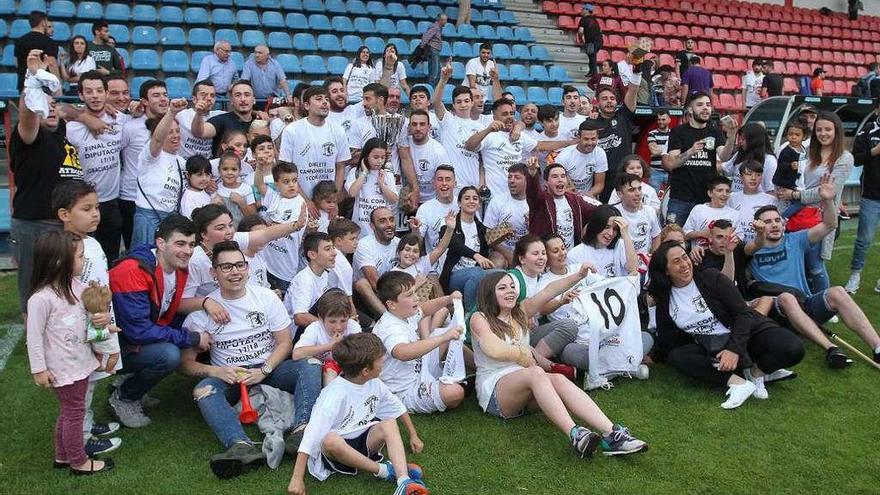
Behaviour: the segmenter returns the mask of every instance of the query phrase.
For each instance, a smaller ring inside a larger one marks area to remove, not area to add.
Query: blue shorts
[[[345,439],[345,442],[361,454],[377,462],[381,462],[383,459],[382,453],[369,453],[367,445],[367,437],[372,427],[365,430],[360,436],[350,439]],[[355,468],[338,462],[329,458],[322,452],[321,459],[324,466],[330,471],[342,474],[353,475],[357,475],[359,471]]]
[[[804,311],[813,319],[821,324],[826,322],[836,315],[837,315],[837,311],[833,310],[828,303],[827,298],[827,289],[812,295],[807,298],[804,304]]]
[[[502,419],[513,419],[524,415],[524,409],[511,416],[505,416],[501,410],[500,406],[497,401],[497,383],[496,386],[492,393],[486,409],[486,413],[498,417]]]

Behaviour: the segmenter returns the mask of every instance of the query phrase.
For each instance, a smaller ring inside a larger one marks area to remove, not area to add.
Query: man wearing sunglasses
[[[321,362],[305,360],[291,361],[292,341],[290,327],[291,321],[280,299],[270,289],[248,285],[249,266],[236,241],[227,241],[214,245],[211,274],[217,279],[219,288],[207,297],[217,302],[229,313],[229,322],[219,325],[203,310],[189,315],[183,326],[194,331],[210,335],[210,364],[204,364],[196,360],[197,350],[186,349],[181,356],[181,372],[202,379],[193,389],[193,396],[206,422],[223,445],[225,452],[212,457],[210,464],[213,472],[222,479],[238,476],[248,469],[266,463],[266,455],[247,436],[233,407],[240,399],[241,383],[248,387],[261,383],[294,394],[293,428],[285,442],[285,450],[295,453],[321,387]]]

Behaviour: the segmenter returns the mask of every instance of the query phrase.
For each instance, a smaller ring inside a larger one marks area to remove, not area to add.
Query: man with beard
[[[330,113],[326,116],[329,122],[340,126],[344,132],[348,132],[351,126],[351,121],[364,115],[362,105],[348,105],[348,96],[345,82],[343,78],[339,76],[330,76],[324,80],[323,86],[329,92]]]
[[[548,165],[544,172],[545,191],[540,190],[540,178],[538,174],[539,168],[537,160],[533,159],[528,162],[529,176],[527,180],[526,196],[529,208],[529,232],[540,237],[552,232],[558,234],[562,239],[568,250],[581,242],[583,228],[589,219],[596,207],[588,203],[578,194],[567,191],[568,179],[565,168],[559,164]]]
[[[84,124],[73,122],[66,129],[67,139],[76,148],[83,168],[84,180],[95,185],[100,205],[101,220],[93,236],[100,244],[110,264],[118,257],[122,237],[123,221],[119,203],[122,141],[121,136],[123,126],[131,117],[118,111],[112,115],[105,110],[107,102],[107,83],[102,74],[97,71],[90,71],[81,75],[78,87],[80,99],[85,102],[86,111],[93,116],[102,120],[106,125],[102,133],[96,135]]]
[[[213,138],[213,149],[216,155],[221,140],[227,131],[235,129],[247,133],[253,120],[259,118],[258,113],[254,109],[255,101],[253,89],[249,81],[240,80],[233,83],[229,90],[232,111],[220,114],[205,120],[212,108],[207,106],[208,101],[201,101],[195,106],[196,114],[192,122],[191,131],[194,137],[206,139]],[[215,90],[217,95],[223,95],[220,89],[215,83]],[[199,80],[204,80],[200,76]]]
[[[494,229],[505,223],[510,224],[513,234],[493,247],[491,259],[496,267],[513,267],[513,254],[517,242],[529,232],[528,220],[529,216],[529,207],[526,197],[526,189],[527,179],[529,175],[527,166],[522,163],[516,163],[509,168],[507,174],[508,193],[490,202],[484,216],[484,225],[489,229]]]
[[[282,133],[279,154],[280,160],[296,164],[299,169],[300,192],[311,204],[312,192],[316,184],[323,180],[333,180],[340,191],[343,187],[345,164],[351,157],[345,134],[341,127],[328,121],[330,110],[330,100],[328,90],[321,86],[311,86],[303,94],[303,103],[307,116],[287,126]]]
[[[676,127],[671,131],[667,145],[667,151],[663,156],[663,166],[669,173],[671,191],[667,211],[667,222],[683,226],[694,206],[708,202],[706,183],[717,175],[717,162],[728,160],[735,146],[736,126],[731,126],[726,137],[717,126],[709,125],[712,109],[711,98],[703,92],[692,95],[688,105],[691,111],[691,120]]]
[[[176,114],[176,120],[180,128],[181,138],[181,146],[177,154],[184,159],[196,155],[200,155],[206,158],[212,158],[212,143],[211,139],[196,138],[192,133],[192,123],[196,116],[196,108],[188,108]],[[201,105],[213,109],[216,98],[216,91],[210,80],[195,82],[192,91],[194,105]],[[224,113],[218,110],[209,110],[209,118]]]
[[[410,111],[420,110],[426,112],[429,117],[431,139],[432,138],[439,141],[440,132],[439,131],[439,122],[435,113],[430,108],[431,101],[430,94],[428,87],[420,84],[413,87],[410,93]],[[438,76],[439,78],[439,69]]]
[[[577,139],[579,134],[579,126],[587,117],[580,114],[578,111],[580,107],[580,94],[577,88],[573,86],[567,85],[562,87],[563,93],[562,101],[563,105],[563,112],[559,119],[559,133],[567,139]]]
[[[559,152],[555,159],[556,163],[562,164],[565,168],[576,192],[596,199],[606,188],[606,174],[608,170],[608,162],[606,154],[598,145],[598,126],[594,120],[586,120],[580,124],[577,144],[568,146]],[[610,183],[607,189],[612,188]]]
[[[536,140],[538,140],[541,133],[535,129],[535,126],[538,121],[538,116],[539,108],[533,103],[530,102],[523,105],[520,111],[520,121],[524,127],[522,132]]]
[[[122,75],[124,68],[124,63],[121,57],[114,47],[110,43],[109,25],[106,20],[100,20],[93,23],[91,29],[93,36],[93,40],[88,46],[88,53],[94,60],[98,71],[103,75]]]
[[[420,235],[424,238],[425,246],[425,252],[430,252],[437,246],[440,236],[440,230],[444,225],[444,220],[449,212],[457,213],[458,209],[456,197],[456,174],[452,165],[447,164],[438,166],[434,172],[432,188],[435,193],[435,197],[423,203],[417,211],[416,216],[420,223],[419,227]],[[445,260],[445,253],[434,266],[442,267]]]
[[[691,59],[696,56],[695,49],[696,45],[694,40],[688,37],[685,41],[684,50],[678,52],[675,56],[675,65],[679,72],[679,76],[684,76],[685,72],[689,68]]]
[[[441,76],[432,98],[433,107],[436,113],[439,125],[440,135],[440,140],[457,169],[456,174],[456,181],[460,187],[471,186],[480,187],[482,172],[478,154],[465,148],[465,142],[473,135],[480,130],[480,124],[470,118],[473,104],[473,98],[470,88],[463,86],[455,87],[452,94],[452,113],[448,112],[443,102],[443,94],[447,83],[453,72],[452,64],[447,64],[441,70]]]
[[[618,63],[619,68],[623,66],[625,70],[621,70],[621,78],[626,77],[623,84],[627,84],[623,104],[619,109],[617,97],[613,89],[607,86],[602,86],[597,89],[598,111],[599,115],[596,121],[599,125],[598,146],[604,150],[607,156],[609,167],[606,177],[607,183],[614,184],[618,168],[623,157],[632,153],[633,118],[637,103],[637,98],[641,81],[640,71],[637,67],[634,74],[627,61],[623,60]],[[607,188],[599,198],[603,203],[608,201],[612,188]]]
[[[410,115],[409,124],[409,131],[411,142],[410,150],[418,178],[419,196],[420,204],[435,198],[436,193],[432,185],[435,170],[442,165],[451,165],[451,161],[443,146],[437,141],[429,136],[432,128],[428,112],[421,110],[413,110]]]
[[[356,295],[361,298],[361,303],[356,306],[369,313],[371,318],[375,320],[385,311],[384,305],[375,294],[376,283],[381,275],[397,265],[397,246],[400,240],[395,235],[395,216],[388,208],[380,207],[372,211],[370,220],[373,233],[359,241],[355,252],[353,265]]]

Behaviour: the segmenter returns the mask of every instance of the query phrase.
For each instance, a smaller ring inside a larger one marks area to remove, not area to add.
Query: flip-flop
[[[113,459],[108,458],[103,459],[104,465],[101,469],[95,469],[94,466],[95,459],[89,459],[90,463],[90,470],[83,470],[75,469],[71,467],[70,470],[71,475],[75,476],[79,476],[92,475],[98,473],[105,472],[113,469],[114,465]]]

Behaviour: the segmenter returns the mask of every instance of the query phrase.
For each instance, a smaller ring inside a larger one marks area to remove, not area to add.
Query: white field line
[[[6,365],[7,361],[16,345],[24,333],[24,326],[20,324],[15,324],[11,325],[7,325],[5,334],[0,339],[0,372],[2,372]]]

